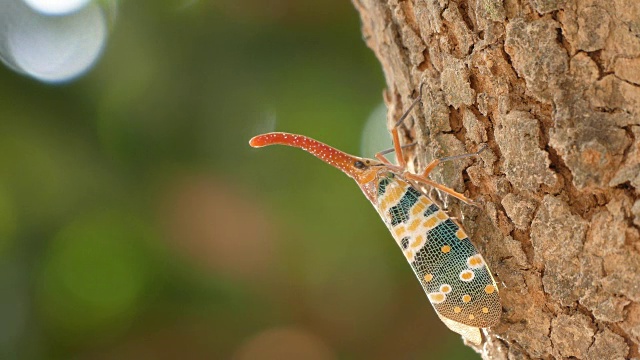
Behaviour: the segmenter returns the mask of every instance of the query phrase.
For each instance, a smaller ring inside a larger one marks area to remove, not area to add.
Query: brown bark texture
[[[474,347],[485,359],[575,358],[582,359],[612,359],[639,358],[640,328],[640,0],[352,0],[361,16],[364,39],[382,64],[388,87],[384,95],[389,110],[389,128],[417,94],[420,83],[424,83],[424,100],[400,129],[404,143],[418,142],[406,155],[411,170],[418,171],[434,158],[475,151],[484,142],[490,147],[477,160],[466,160],[441,164],[431,177],[479,201],[478,208],[442,198],[452,214],[458,216],[479,251],[484,255],[498,282],[503,309],[500,323],[484,332],[484,344]]]

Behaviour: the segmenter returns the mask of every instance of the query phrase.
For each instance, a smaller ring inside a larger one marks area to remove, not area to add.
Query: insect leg
[[[421,176],[425,178],[429,175],[432,170],[439,164],[446,161],[456,160],[469,157],[477,156],[487,148],[487,144],[483,144],[479,150],[475,152],[471,153],[464,154],[446,157],[435,159],[430,162],[427,166],[423,172]]]
[[[419,95],[413,102],[396,123],[391,131],[392,135],[394,148],[396,155],[396,159],[397,165],[403,168],[407,167],[403,157],[402,149],[399,138],[398,128],[404,121],[408,116],[414,107],[421,101],[422,97],[422,91],[424,83],[421,83],[420,88]]]
[[[392,147],[391,149],[387,149],[379,152],[374,155],[376,159],[380,160],[382,162],[387,165],[392,165],[384,155],[388,154],[396,150]],[[409,144],[403,145],[400,147],[403,149],[413,146],[417,144],[418,143],[414,142]]]
[[[422,176],[409,173],[405,172],[404,176],[408,179],[431,186],[440,190],[468,204],[473,204],[473,201],[462,194],[457,192],[454,190]]]

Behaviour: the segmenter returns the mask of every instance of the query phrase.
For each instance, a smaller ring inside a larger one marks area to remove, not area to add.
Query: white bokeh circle
[[[62,15],[71,13],[77,11],[86,5],[87,5],[90,0],[22,0],[35,11],[48,15]]]
[[[385,103],[380,103],[370,114],[366,122],[362,131],[361,142],[361,156],[369,158],[372,158],[376,153],[392,147],[391,135],[387,129],[387,109]],[[391,153],[386,156],[391,162],[395,161],[394,153]]]
[[[0,0],[0,6],[5,10],[0,16],[0,45],[0,59],[13,69],[31,76],[45,82],[61,82],[70,80],[86,72],[98,59],[106,42],[108,32],[107,23],[102,8],[94,2],[88,3],[84,8],[70,14],[57,16],[45,15],[36,11],[19,0]]]

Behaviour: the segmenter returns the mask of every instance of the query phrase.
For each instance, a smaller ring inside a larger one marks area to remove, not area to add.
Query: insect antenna
[[[471,153],[463,154],[435,159],[430,162],[426,167],[423,172],[421,176],[426,178],[437,165],[443,162],[454,160],[457,160],[470,157],[477,156],[481,153],[487,149],[487,145],[485,142],[478,151]]]
[[[486,150],[488,146],[485,142],[478,151],[471,153],[457,155],[453,156],[445,157],[437,159],[440,163],[447,161],[456,160],[475,156],[479,155],[481,153]]]
[[[423,92],[424,82],[420,84],[420,88],[418,97],[415,99],[409,107],[398,120],[394,126],[394,128],[396,128],[401,125],[408,116],[414,107],[421,101]]]
[[[386,155],[390,153],[395,151],[395,149],[394,148],[390,148],[382,151],[376,154],[382,155]],[[402,145],[401,148],[404,149],[417,145],[417,142],[413,142],[409,144]]]

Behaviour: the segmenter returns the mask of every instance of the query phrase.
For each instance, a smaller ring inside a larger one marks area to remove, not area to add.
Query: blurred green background
[[[466,359],[478,357],[438,320],[413,273],[373,208],[350,179],[302,151],[286,147],[250,148],[247,140],[257,133],[276,130],[305,134],[360,156],[360,144],[366,120],[381,103],[384,84],[380,66],[361,38],[359,17],[348,0],[280,0],[267,2],[254,0],[180,1],[137,0],[121,2],[102,58],[94,69],[81,78],[64,85],[45,85],[0,66],[0,359]],[[379,115],[376,127],[386,132],[384,117]],[[377,150],[389,147],[390,141],[383,141]]]

